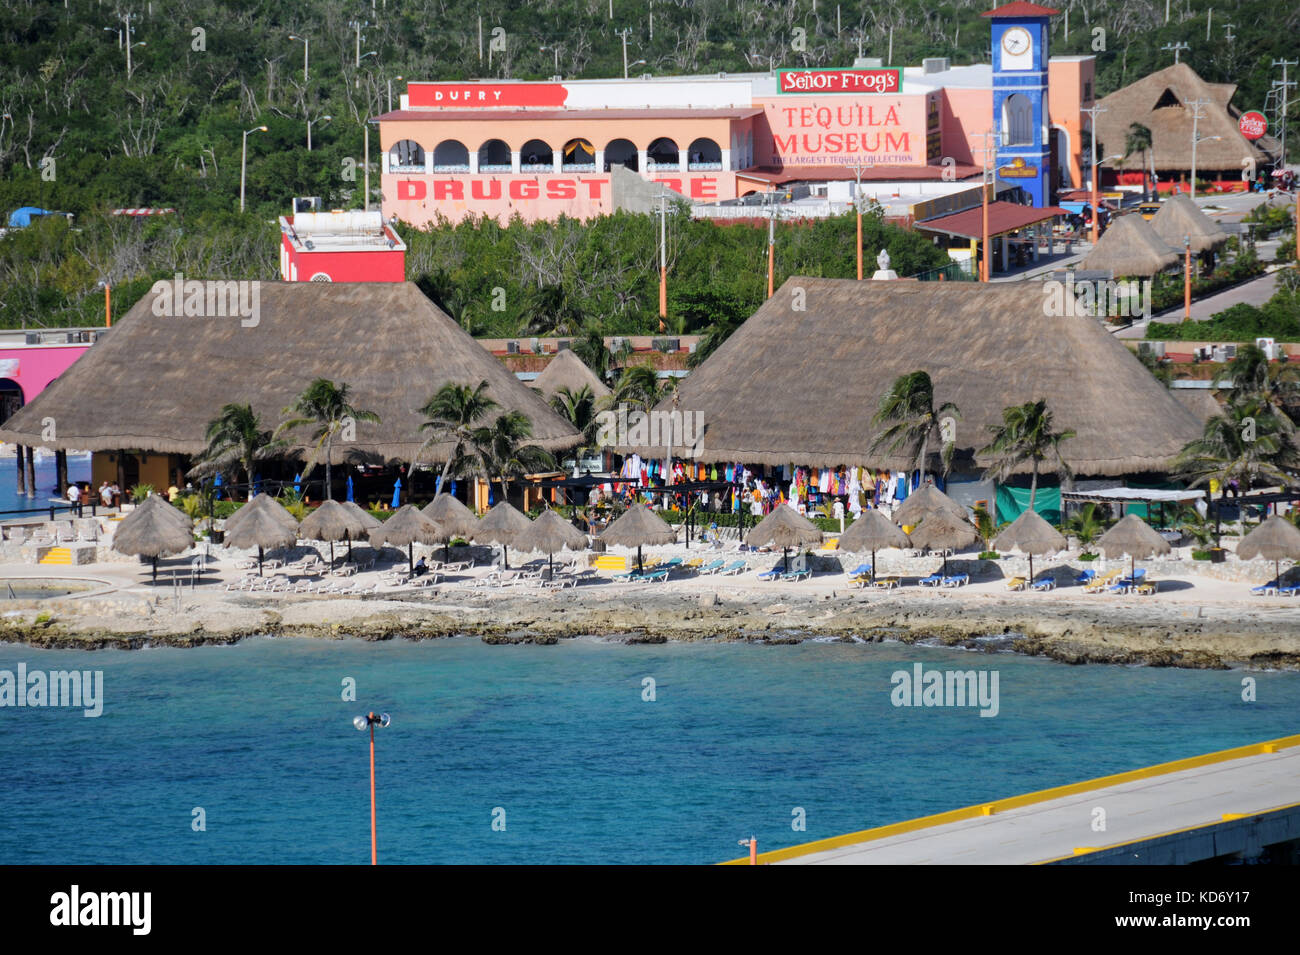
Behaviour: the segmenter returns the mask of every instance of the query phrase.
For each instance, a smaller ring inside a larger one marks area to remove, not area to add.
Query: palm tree
[[[1202,436],[1188,443],[1176,458],[1173,467],[1179,475],[1190,480],[1193,487],[1216,480],[1225,489],[1230,481],[1237,480],[1244,492],[1261,478],[1287,487],[1292,481],[1292,472],[1300,466],[1300,455],[1295,438],[1295,427],[1285,415],[1280,413],[1261,395],[1247,395],[1231,402],[1223,411],[1206,422]]]
[[[1139,123],[1133,122],[1126,133],[1124,158],[1126,159],[1134,153],[1141,152],[1143,156],[1143,190],[1144,196],[1148,194],[1146,167],[1147,156],[1152,147],[1152,134],[1149,128]]]
[[[666,389],[660,385],[656,370],[650,364],[639,364],[624,368],[613,390],[612,394],[604,399],[606,408],[616,408],[624,404],[636,409],[648,411],[656,405],[664,396]]]
[[[426,419],[421,425],[421,430],[434,432],[417,451],[416,458],[431,444],[447,440],[454,441],[454,446],[445,463],[436,488],[441,491],[450,473],[464,462],[467,450],[472,447],[475,423],[499,407],[498,403],[486,393],[489,384],[483,379],[476,387],[451,383],[444,384],[419,411]],[[413,461],[411,470],[413,474],[417,464]]]
[[[1238,346],[1235,357],[1216,373],[1211,383],[1216,388],[1230,381],[1233,389],[1234,401],[1250,397],[1258,397],[1282,412],[1300,402],[1300,385],[1297,381],[1297,368],[1289,363],[1271,364],[1262,348],[1254,344],[1243,344]]]
[[[373,412],[352,407],[349,385],[339,385],[325,378],[317,378],[298,397],[293,404],[283,409],[282,414],[289,416],[276,429],[276,436],[303,426],[314,426],[310,439],[315,443],[310,452],[303,474],[305,479],[323,455],[325,467],[325,498],[332,501],[332,450],[335,439],[359,422],[379,423],[380,417]]]
[[[230,403],[223,406],[218,416],[209,423],[204,437],[208,444],[199,461],[189,472],[190,477],[206,476],[232,466],[244,472],[249,486],[249,497],[252,497],[253,469],[254,461],[264,459],[284,449],[284,443],[277,440],[271,431],[262,429],[259,419],[249,404]]]
[[[612,350],[606,346],[603,332],[597,323],[591,321],[580,329],[578,335],[571,343],[571,348],[575,355],[603,382],[607,381],[611,370],[632,354],[626,339],[621,339],[620,348]]]
[[[501,480],[503,501],[508,499],[508,486],[511,477],[555,467],[554,458],[545,450],[535,445],[524,445],[525,441],[532,436],[532,422],[522,411],[510,410],[502,413],[489,425],[474,429],[471,438],[473,449],[484,478],[489,481],[494,475]]]
[[[924,371],[915,371],[899,377],[880,399],[878,409],[871,422],[874,426],[887,425],[873,441],[869,449],[872,454],[882,447],[890,454],[905,452],[913,458],[924,482],[930,436],[939,426],[942,417],[960,418],[959,410],[953,402],[946,402],[935,409],[933,385],[929,375]],[[950,435],[941,433],[941,462],[945,475],[950,467],[955,444]]]
[[[697,343],[695,351],[688,356],[687,363],[688,368],[693,369],[699,366],[723,344],[745,321],[745,317],[725,313],[708,326]]]
[[[977,452],[982,456],[992,456],[993,462],[985,472],[985,477],[1003,481],[1012,472],[1027,462],[1031,465],[1031,486],[1028,509],[1034,509],[1039,474],[1043,462],[1049,458],[1054,459],[1056,471],[1063,477],[1070,477],[1072,472],[1062,457],[1060,447],[1063,442],[1076,436],[1073,430],[1052,431],[1053,415],[1047,407],[1046,398],[1003,409],[1003,424],[987,428],[993,436],[989,445]]]
[[[1105,527],[1104,523],[1097,513],[1098,507],[1095,502],[1088,502],[1077,513],[1069,517],[1061,527],[1063,533],[1074,536],[1079,542],[1082,549],[1086,551],[1104,531]]]
[[[594,446],[598,428],[597,411],[597,399],[589,386],[583,384],[576,392],[566,388],[560,388],[550,399],[551,407],[571,424],[582,436],[583,444],[577,451],[579,458],[582,451]]]

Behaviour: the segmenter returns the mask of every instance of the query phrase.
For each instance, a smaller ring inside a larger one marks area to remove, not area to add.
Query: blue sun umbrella
[[[396,479],[393,494],[392,503],[391,507],[395,510],[400,507],[400,494],[402,483],[400,477]]]
[[[254,496],[261,492],[261,480],[260,475],[255,474],[253,477],[252,486],[253,497]]]
[[[294,477],[294,488],[296,493],[301,494],[301,473],[296,473]]]
[[[221,500],[222,496],[221,486],[223,485],[222,475],[218,473],[214,477],[215,500]]]
[[[351,475],[348,475],[346,483],[346,502],[353,502],[354,498],[353,479]]]

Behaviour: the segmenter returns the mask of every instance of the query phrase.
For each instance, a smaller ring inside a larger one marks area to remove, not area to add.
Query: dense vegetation
[[[1166,324],[1152,322],[1147,328],[1147,337],[1154,340],[1195,341],[1253,342],[1256,337],[1268,337],[1280,342],[1300,342],[1300,269],[1294,266],[1278,274],[1278,291],[1262,306],[1240,303],[1213,315],[1209,320]]]
[[[0,325],[95,323],[102,307],[96,283],[107,279],[120,306],[129,305],[155,277],[175,270],[226,278],[273,278],[278,255],[273,221],[294,195],[320,195],[334,207],[361,205],[362,124],[405,87],[398,77],[441,78],[487,77],[546,78],[557,70],[568,77],[614,76],[622,71],[622,43],[614,31],[627,28],[628,59],[657,74],[734,72],[780,66],[846,64],[860,51],[904,64],[944,55],[960,64],[987,60],[989,2],[897,0],[887,4],[822,0],[541,0],[528,4],[489,0],[304,0],[290,5],[261,0],[61,0],[2,0],[0,9],[0,188],[0,213],[28,204],[76,214],[75,231],[49,221],[0,246]],[[595,274],[562,267],[562,277],[528,274],[527,245],[542,242],[542,230],[519,229],[484,269],[472,264],[496,227],[443,230],[413,241],[411,276],[435,294],[462,299],[459,317],[482,330],[517,333],[539,295],[625,330],[644,329],[653,322],[653,258],[639,240],[652,226],[631,216],[586,230],[565,226]],[[1068,39],[1063,17],[1054,18],[1053,53],[1097,53],[1101,95],[1169,62],[1165,43],[1187,42],[1186,60],[1209,81],[1236,82],[1240,106],[1260,107],[1273,74],[1270,61],[1291,54],[1300,8],[1254,1],[1179,0],[1168,7],[1159,0],[1087,0],[1058,5],[1071,11]],[[677,224],[678,293],[719,292],[753,306],[760,294],[761,238],[746,230],[712,232],[702,225]],[[823,231],[787,229],[777,253],[780,271],[848,275],[839,233],[820,256]],[[106,209],[166,205],[179,210],[169,221],[140,223],[109,218]],[[248,136],[247,216],[237,216],[242,133],[263,124],[269,131]],[[507,313],[480,314],[484,289],[507,288]],[[118,31],[123,13],[133,12],[132,39],[130,75]],[[291,32],[311,38],[309,76],[303,77],[303,44],[289,39]],[[497,26],[503,28],[504,51],[489,50]],[[675,315],[700,308],[678,295]],[[1206,10],[1216,6],[1210,41],[1206,40]],[[307,121],[313,121],[313,151],[305,150]],[[625,243],[609,249],[606,229]],[[354,20],[368,21],[358,42]],[[1235,40],[1223,39],[1229,20]],[[451,288],[461,277],[470,290]]]

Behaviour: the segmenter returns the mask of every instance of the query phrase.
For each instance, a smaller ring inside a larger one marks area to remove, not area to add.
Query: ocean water
[[[350,720],[370,708],[391,713],[392,726],[377,731],[379,852],[383,863],[706,863],[744,855],[738,840],[753,833],[766,850],[1141,766],[1298,732],[1300,675],[1063,665],[1024,657],[888,644],[807,643],[796,646],[681,644],[634,646],[583,640],[548,647],[484,645],[475,638],[414,643],[253,639],[232,647],[79,652],[0,645],[0,669],[92,669],[104,672],[103,716],[87,719],[76,709],[0,708],[0,863],[367,863],[369,859],[368,743]],[[998,671],[1000,714],[984,719],[972,708],[896,708],[890,703],[891,674],[919,662],[928,667]],[[1242,679],[1255,678],[1257,702],[1242,701]],[[341,699],[347,679],[356,680],[357,703]],[[791,828],[796,808],[805,812],[806,832]],[[204,810],[206,831],[193,831],[194,809]],[[654,701],[645,701],[645,678],[654,679]]]
[[[16,460],[12,455],[0,459],[0,512],[48,507],[48,498],[62,496],[55,487],[55,458],[53,452],[39,456],[35,464],[37,494],[33,497],[17,494]],[[89,481],[91,474],[90,454],[68,454],[68,476],[70,481]],[[21,515],[7,514],[0,517],[13,518]],[[67,515],[57,514],[61,518]]]

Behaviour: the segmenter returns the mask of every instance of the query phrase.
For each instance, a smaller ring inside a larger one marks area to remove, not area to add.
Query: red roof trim
[[[1059,10],[1042,6],[1022,0],[1017,0],[980,15],[984,17],[1002,18],[1015,17],[1043,17],[1060,14]]]
[[[1056,207],[1031,207],[1003,201],[996,201],[989,204],[989,236],[999,235],[1059,216],[1068,215],[1066,210]],[[979,238],[982,234],[982,209],[978,206],[960,212],[916,222],[915,227],[922,230],[940,232],[967,238]]]

